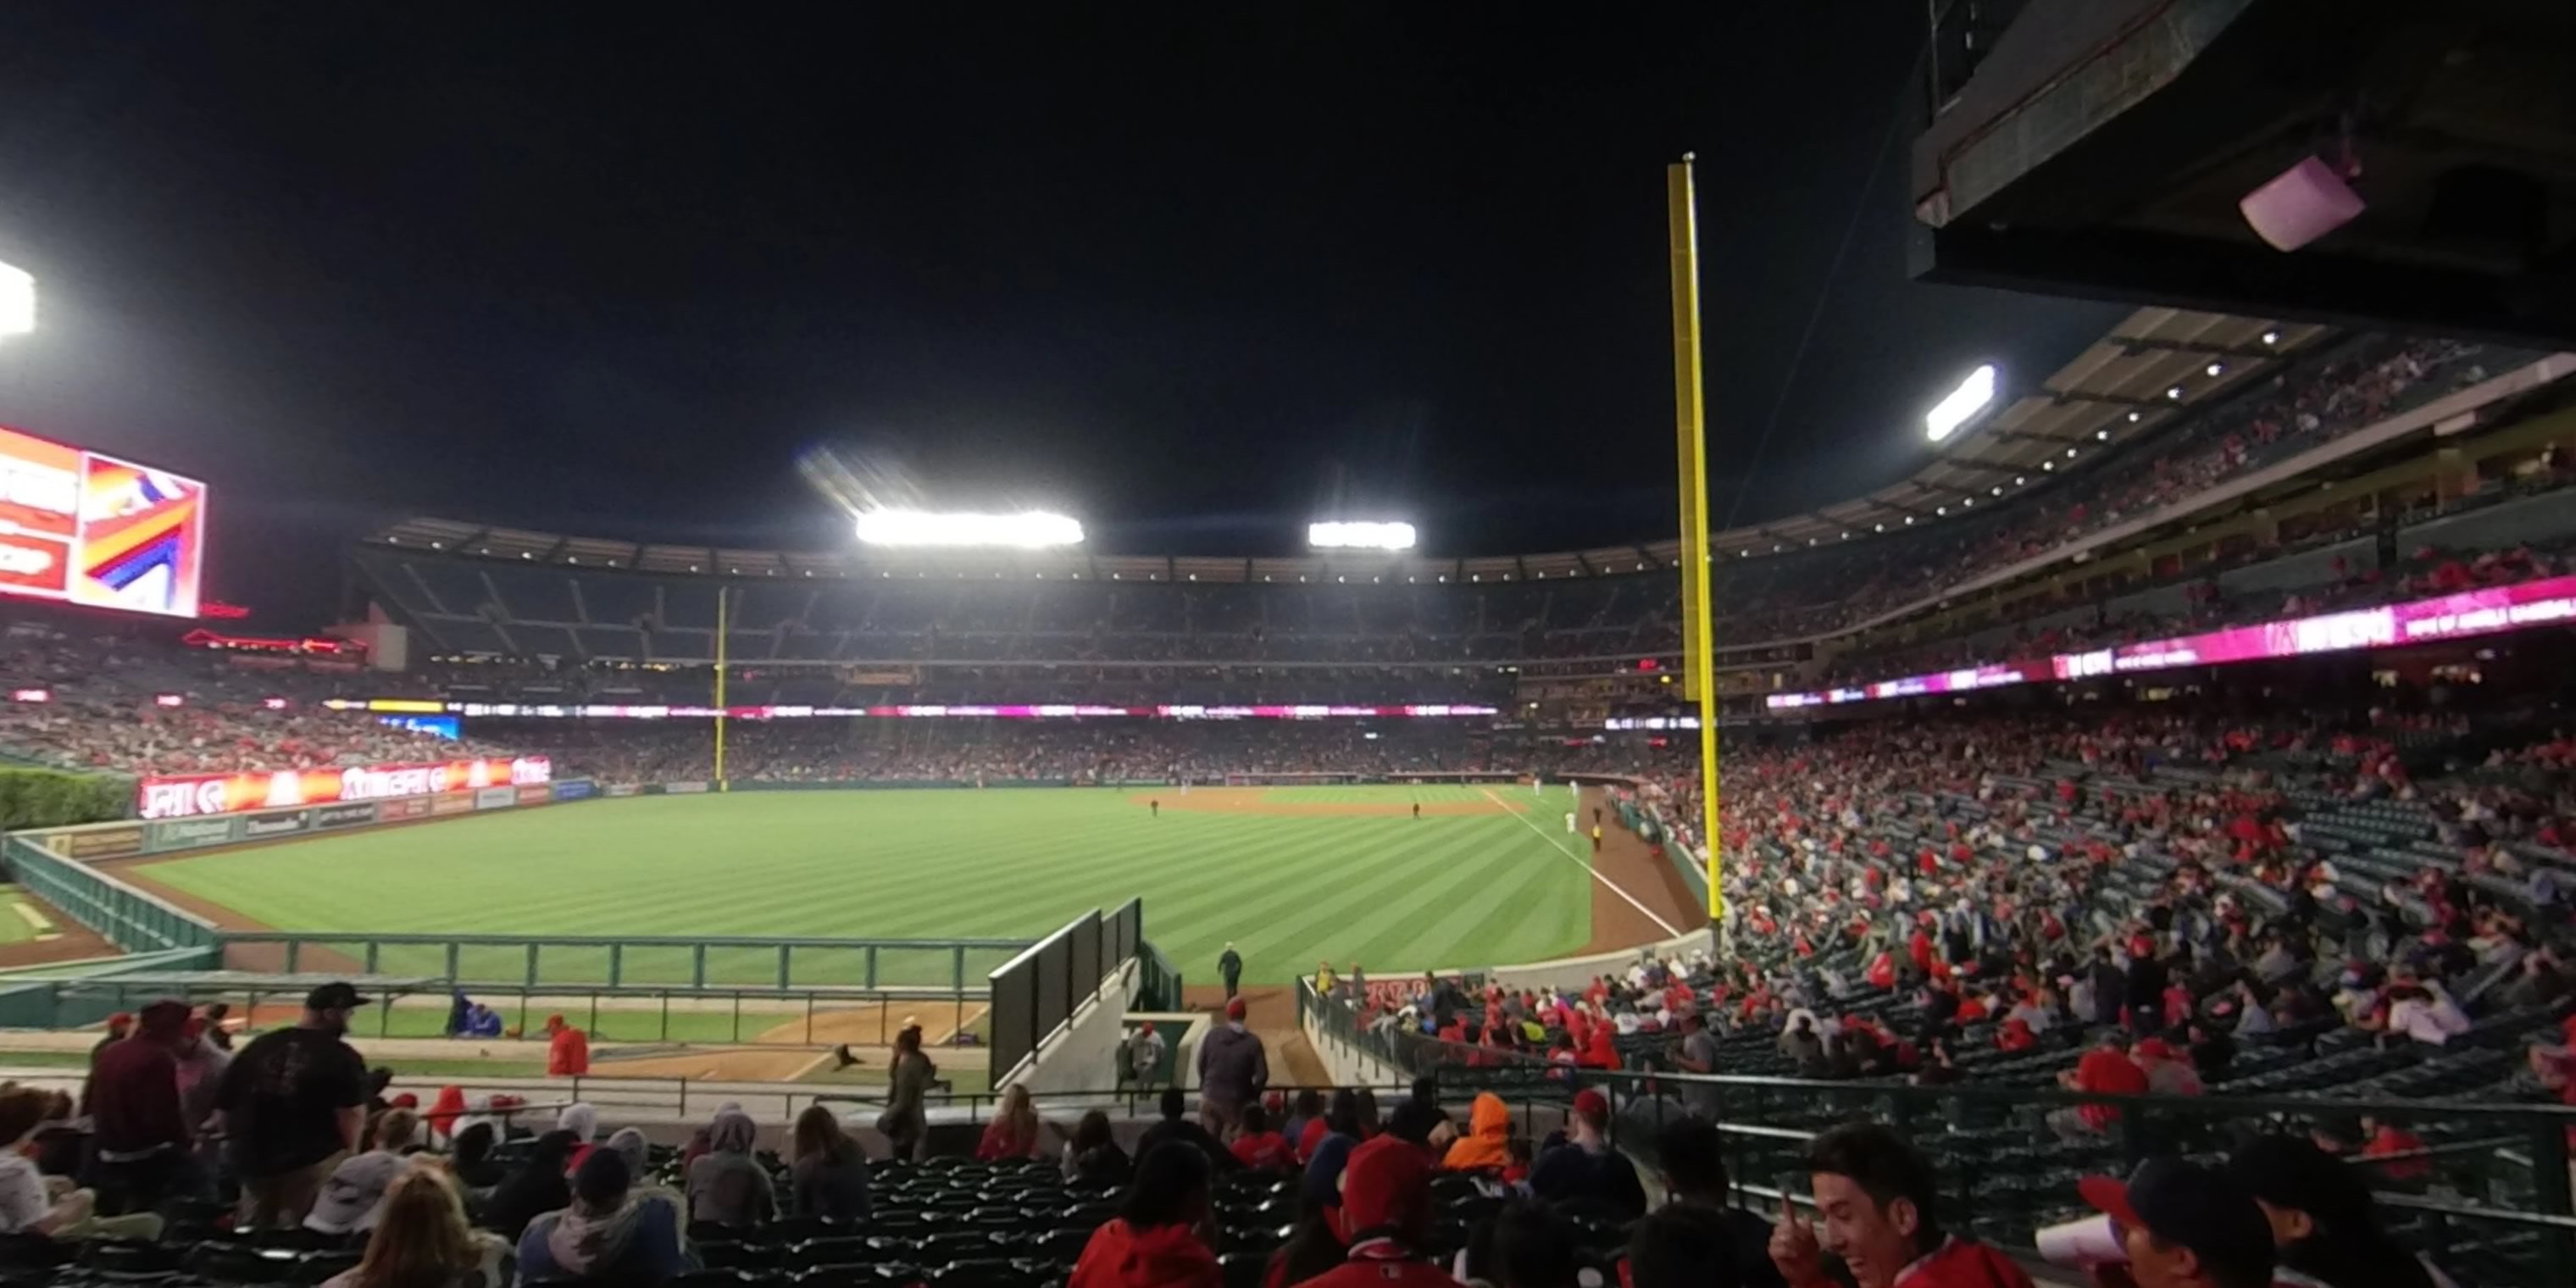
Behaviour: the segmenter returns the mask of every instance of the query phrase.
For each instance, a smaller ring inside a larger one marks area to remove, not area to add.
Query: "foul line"
[[[1529,820],[1525,813],[1513,809],[1488,789],[1480,789],[1483,795],[1510,816],[1524,824],[1570,861],[1585,869],[1592,877],[1646,916],[1665,931],[1668,937],[1678,938],[1683,932],[1661,917],[1575,852],[1567,849],[1549,832]]]

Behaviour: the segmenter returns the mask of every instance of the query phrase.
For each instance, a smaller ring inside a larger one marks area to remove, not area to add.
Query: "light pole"
[[[0,337],[33,332],[36,324],[36,284],[32,275],[12,265],[0,262]]]

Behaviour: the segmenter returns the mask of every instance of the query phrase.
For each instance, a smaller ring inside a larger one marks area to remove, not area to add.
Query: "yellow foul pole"
[[[1714,924],[1725,912],[1721,881],[1717,744],[1718,703],[1713,676],[1709,571],[1708,507],[1698,285],[1693,158],[1688,155],[1667,169],[1667,191],[1680,507],[1680,535],[1685,697],[1697,703],[1709,915]]]
[[[715,709],[713,769],[717,792],[729,791],[725,763],[727,718],[725,713],[727,704],[728,616],[729,588],[720,586],[717,606],[715,655],[716,671],[713,701]]]

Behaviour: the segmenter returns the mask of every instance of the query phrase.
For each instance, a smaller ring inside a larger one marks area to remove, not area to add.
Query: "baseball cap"
[[[357,992],[355,987],[345,982],[334,981],[317,987],[309,993],[305,1003],[306,1008],[312,1010],[347,1009],[364,1005],[373,1000]]]
[[[190,1018],[190,1012],[186,1005],[176,1001],[164,999],[147,1004],[137,1014],[136,1023],[141,1032],[164,1037],[176,1036],[183,1032]]]
[[[1341,1188],[1342,1209],[1347,1228],[1352,1231],[1414,1227],[1427,1212],[1431,1163],[1423,1150],[1399,1138],[1383,1134],[1354,1148],[1344,1169]]]
[[[1575,1095],[1572,1106],[1574,1113],[1579,1117],[1604,1121],[1608,1119],[1610,1110],[1606,1096],[1599,1089],[1586,1088]]]
[[[335,1234],[373,1228],[380,1213],[380,1202],[395,1179],[411,1166],[406,1158],[380,1151],[351,1156],[327,1177],[315,1205],[304,1223],[307,1229]]]
[[[1227,1003],[1225,1014],[1229,1020],[1242,1020],[1246,1017],[1248,1008],[1244,999],[1237,997]]]
[[[2267,1277],[2274,1265],[2274,1245],[2270,1227],[2254,1198],[2229,1174],[2180,1159],[2156,1158],[2139,1165],[2126,1183],[2111,1177],[2087,1177],[2078,1183],[2084,1201],[2126,1227],[2144,1229],[2162,1243],[2186,1247],[2219,1278],[2252,1280]]]

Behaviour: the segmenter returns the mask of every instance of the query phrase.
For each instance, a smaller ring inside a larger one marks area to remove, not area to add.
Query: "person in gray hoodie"
[[[1240,997],[1227,1003],[1225,1024],[1209,1034],[1199,1045],[1197,1063],[1203,1117],[1209,1130],[1220,1134],[1238,1121],[1243,1107],[1258,1100],[1268,1081],[1266,1054],[1260,1039],[1245,1028],[1246,1004]]]

